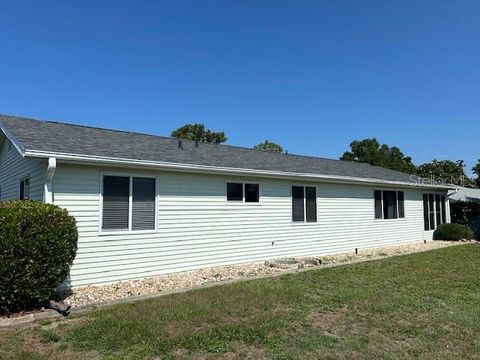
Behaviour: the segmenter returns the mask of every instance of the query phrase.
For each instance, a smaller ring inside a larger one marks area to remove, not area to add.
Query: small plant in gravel
[[[9,201],[0,203],[0,313],[8,313],[17,311],[34,309],[44,304],[55,296],[59,285],[67,278],[71,265],[76,254],[78,235],[75,219],[64,209],[54,205],[31,201]]]
[[[443,224],[438,226],[434,233],[433,238],[436,240],[441,240],[458,241],[464,239],[470,240],[471,239],[475,239],[474,233],[468,226],[459,224],[451,223]]]

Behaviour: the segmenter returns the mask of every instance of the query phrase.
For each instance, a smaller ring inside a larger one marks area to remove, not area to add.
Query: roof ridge
[[[71,123],[60,121],[55,120],[37,119],[28,117],[4,114],[0,114],[0,118],[3,117],[7,117],[38,122],[47,123],[86,128],[97,130],[107,131],[130,134],[140,135],[152,137],[161,138],[169,140],[178,140],[187,141],[193,143],[196,141],[194,140],[181,138],[177,138],[170,136],[159,135],[136,131],[114,129],[102,127],[87,125]],[[264,150],[235,145],[227,144],[219,144],[215,143],[199,142],[200,144],[205,145],[228,147],[258,152],[263,152],[282,155],[318,159],[340,162],[346,161],[347,160],[334,159],[318,156],[299,154],[294,153],[276,152],[269,152]],[[351,161],[355,164],[357,162]]]
[[[144,132],[125,130],[114,129],[88,125],[69,123],[61,121],[55,120],[35,119],[30,117],[2,114],[0,114],[0,122],[2,117],[3,117],[42,123],[56,124],[96,130],[127,134],[138,135],[174,141],[182,140],[194,144],[196,140],[185,139],[153,134],[149,134]],[[403,174],[411,175],[410,174],[395,170],[389,169],[384,167],[356,161],[343,160],[339,159],[334,159],[318,156],[300,154],[268,151],[241,146],[226,144],[220,144],[200,142],[201,145],[226,147],[254,152],[259,152],[271,154],[274,156],[286,156],[327,161],[338,163],[348,163],[356,166],[371,167]]]
[[[150,134],[142,132],[126,130],[113,129],[109,128],[89,125],[70,123],[67,122],[54,120],[38,119],[28,117],[11,115],[0,114],[0,120],[2,117],[17,118],[15,119],[25,120],[43,123],[57,124],[62,125],[78,127],[85,128],[107,131],[124,133],[140,135],[148,136],[153,137],[158,137],[168,139],[174,139],[174,138],[158,135]]]

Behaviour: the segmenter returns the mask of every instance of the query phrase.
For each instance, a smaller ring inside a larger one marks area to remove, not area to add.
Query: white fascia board
[[[47,158],[54,157],[59,161],[63,161],[88,165],[92,165],[119,166],[133,168],[145,168],[209,174],[215,173],[216,174],[263,177],[270,178],[319,181],[327,182],[387,186],[444,190],[450,189],[453,187],[439,185],[417,184],[412,180],[411,184],[399,181],[393,181],[368,178],[302,173],[277,171],[235,168],[179,163],[148,161],[133,159],[105,157],[87,155],[83,155],[27,150],[24,155],[28,157]]]
[[[11,141],[14,146],[23,158],[25,155],[26,150],[16,138],[8,131],[4,125],[0,122],[0,129],[5,135],[9,141]]]

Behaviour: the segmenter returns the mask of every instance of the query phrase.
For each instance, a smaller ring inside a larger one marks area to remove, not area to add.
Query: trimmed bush
[[[55,296],[59,285],[67,278],[72,263],[76,255],[78,235],[75,219],[64,209],[54,205],[31,201],[9,201],[0,203],[0,312],[7,313],[22,310],[32,309],[42,305],[47,301]]]
[[[475,237],[473,232],[468,226],[459,224],[451,223],[443,224],[438,226],[434,233],[433,238],[436,240],[447,240],[458,241],[464,239],[474,239]]]

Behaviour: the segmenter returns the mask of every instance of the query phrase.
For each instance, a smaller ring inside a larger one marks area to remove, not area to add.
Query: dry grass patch
[[[348,305],[344,305],[337,309],[327,312],[322,313],[315,310],[308,315],[307,320],[312,326],[326,330],[335,330],[340,328],[340,324],[343,329],[347,318],[346,316],[348,309]]]
[[[197,360],[267,360],[274,358],[268,348],[250,346],[240,343],[234,343],[232,346],[232,350],[224,353],[210,353],[203,350],[191,353],[184,349],[172,351],[172,358],[180,360],[186,360],[190,359]]]
[[[93,360],[102,359],[101,355],[94,350],[77,352],[72,350],[65,344],[60,344],[61,338],[56,332],[41,326],[36,326],[32,328],[9,331],[0,331],[0,359],[36,359],[40,360],[44,359],[59,360],[69,359],[74,360],[84,360],[86,359]]]

